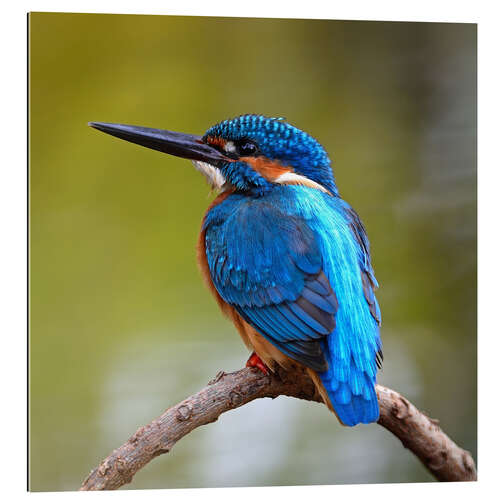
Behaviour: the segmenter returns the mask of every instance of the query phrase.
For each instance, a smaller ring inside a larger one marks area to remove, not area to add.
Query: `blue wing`
[[[378,287],[378,283],[375,277],[371,263],[370,252],[370,247],[365,228],[357,213],[345,202],[343,204],[344,212],[349,222],[349,226],[358,244],[358,259],[360,270],[364,296],[368,304],[371,315],[375,320],[378,326],[381,324],[381,312],[375,295],[375,291]],[[376,355],[376,361],[378,368],[382,367],[383,356],[381,344],[379,339],[378,349]]]
[[[343,423],[350,426],[377,421],[379,417],[379,407],[375,388],[377,367],[381,367],[383,358],[379,333],[379,327],[381,320],[380,310],[374,292],[378,286],[371,264],[369,244],[363,224],[354,210],[344,200],[336,199],[334,211],[342,222],[337,221],[346,240],[351,240],[350,250],[337,248],[334,244],[330,245],[330,260],[341,262],[342,278],[333,275],[333,286],[339,289],[339,302],[345,306],[337,313],[337,329],[326,340],[331,365],[327,371],[320,373],[320,377],[338,416]],[[349,291],[342,285],[347,282],[352,283]]]
[[[225,301],[234,306],[241,316],[275,346],[288,356],[319,372],[327,370],[328,364],[321,340],[335,329],[335,316],[338,306],[337,299],[322,269],[322,257],[313,233],[301,217],[286,216],[271,204],[260,203],[257,211],[249,204],[240,208],[221,224],[207,225],[205,239],[206,253],[212,280],[218,292]]]
[[[287,192],[257,200],[234,194],[208,213],[204,223],[206,256],[212,281],[220,296],[237,310],[242,317],[283,353],[318,372],[339,419],[347,426],[378,420],[378,404],[375,389],[376,363],[381,355],[378,328],[380,313],[373,291],[377,285],[371,267],[368,242],[364,229],[356,213],[342,200],[311,190],[306,194],[287,186]]]

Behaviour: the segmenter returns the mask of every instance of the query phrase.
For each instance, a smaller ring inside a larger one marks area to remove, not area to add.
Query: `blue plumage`
[[[318,372],[338,416],[344,424],[369,423],[378,419],[378,404],[374,387],[377,368],[376,356],[380,349],[378,305],[375,310],[365,296],[369,292],[369,300],[377,305],[370,279],[374,280],[368,250],[368,244],[363,227],[348,204],[339,198],[308,187],[298,186],[277,186],[266,195],[249,198],[244,194],[233,194],[210,210],[205,219],[206,251],[213,282],[220,296],[235,307],[245,319],[285,354]],[[365,281],[370,284],[365,292]]]
[[[93,127],[120,138],[160,151],[192,160],[195,166],[221,193],[209,209],[203,223],[198,252],[201,269],[222,310],[232,318],[244,341],[255,350],[248,363],[264,371],[275,362],[291,367],[304,366],[325,400],[334,410],[341,422],[348,426],[376,421],[380,413],[375,388],[376,374],[382,358],[379,332],[380,310],[373,291],[378,287],[371,265],[368,239],[358,215],[339,195],[327,153],[313,137],[280,119],[254,115],[244,115],[212,126],[202,137],[157,129],[105,123],[91,123]]]

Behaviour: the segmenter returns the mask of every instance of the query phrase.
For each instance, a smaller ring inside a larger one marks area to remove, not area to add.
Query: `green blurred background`
[[[233,371],[244,365],[248,355],[232,325],[222,317],[195,267],[195,246],[201,219],[212,196],[202,177],[187,162],[120,141],[88,128],[87,121],[128,123],[200,134],[215,122],[247,112],[283,117],[316,137],[330,152],[341,193],[363,217],[371,241],[374,267],[381,286],[378,295],[383,314],[384,368],[379,381],[399,391],[440,422],[450,436],[476,456],[476,25],[404,23],[31,13],[30,18],[30,187],[31,191],[30,484],[32,490],[76,490],[89,471],[140,426],[204,385],[220,370]],[[395,438],[377,425],[343,429],[322,405],[284,398],[260,400],[222,416],[217,423],[198,429],[179,442],[170,454],[157,458],[136,476],[129,488],[153,488],[431,481],[431,476]]]

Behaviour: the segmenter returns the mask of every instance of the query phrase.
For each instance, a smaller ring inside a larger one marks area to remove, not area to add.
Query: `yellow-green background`
[[[120,141],[89,128],[87,121],[105,121],[157,127],[200,134],[214,122],[246,112],[282,116],[315,136],[331,154],[341,194],[357,209],[367,227],[380,288],[385,364],[379,381],[399,391],[440,422],[450,436],[476,456],[476,25],[33,13],[30,17],[30,241],[31,258],[30,323],[30,486],[32,490],[74,490],[100,460],[167,407],[204,386],[220,370],[232,371],[242,366],[248,355],[232,325],[223,319],[197,272],[194,249],[201,218],[211,198],[207,185],[188,162]],[[218,422],[198,429],[140,472],[129,487],[149,488],[429,481],[431,477],[401,443],[377,425],[343,429],[323,406],[284,398],[257,401],[221,417]]]

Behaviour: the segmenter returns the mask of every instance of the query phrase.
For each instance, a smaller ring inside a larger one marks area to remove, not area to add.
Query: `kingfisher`
[[[197,245],[197,259],[203,277],[223,313],[231,319],[251,354],[246,364],[268,374],[280,368],[287,371],[300,370],[312,380],[324,402],[344,426],[378,421],[379,408],[375,386],[377,373],[383,359],[379,329],[381,320],[380,309],[374,292],[378,287],[371,262],[369,241],[363,224],[356,212],[339,194],[327,152],[313,137],[282,119],[253,114],[247,114],[223,121],[211,127],[201,136],[145,127],[90,121],[91,127],[124,140],[191,161],[196,169],[204,175],[217,194],[204,216]]]

